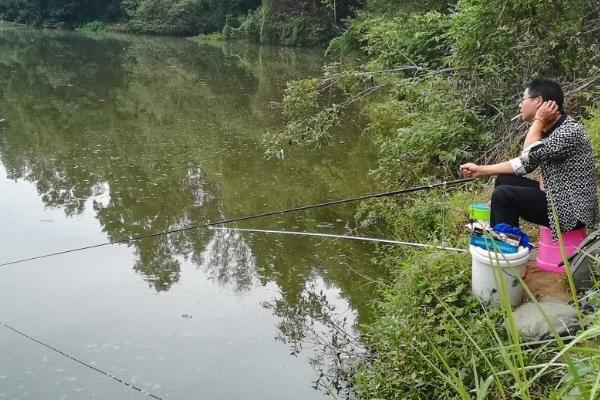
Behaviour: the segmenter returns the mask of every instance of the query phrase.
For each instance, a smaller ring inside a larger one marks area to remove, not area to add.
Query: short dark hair
[[[557,82],[550,79],[544,78],[536,78],[527,83],[525,86],[528,90],[531,96],[541,96],[544,101],[555,101],[560,111],[564,111],[564,93],[561,87]]]

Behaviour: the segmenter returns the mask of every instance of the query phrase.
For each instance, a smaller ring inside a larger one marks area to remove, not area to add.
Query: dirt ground
[[[559,273],[547,272],[536,267],[536,262],[535,260],[537,252],[534,250],[527,265],[527,273],[525,279],[524,279],[533,294],[539,299],[546,297],[550,297],[567,301],[573,298],[569,295],[568,285],[565,274]],[[524,293],[523,301],[527,301],[527,294]]]

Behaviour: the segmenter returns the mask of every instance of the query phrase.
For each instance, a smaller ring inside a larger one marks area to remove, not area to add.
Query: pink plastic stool
[[[563,260],[561,253],[559,242],[553,240],[552,233],[549,227],[541,226],[540,238],[536,263],[537,267],[543,270],[551,272],[562,273],[566,271],[564,265],[558,266]],[[584,240],[587,234],[585,228],[581,228],[562,233],[564,243],[567,256],[571,256],[575,251],[580,243]]]

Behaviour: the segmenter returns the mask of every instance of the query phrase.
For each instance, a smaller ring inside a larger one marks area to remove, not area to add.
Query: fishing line
[[[203,224],[165,231],[118,240],[101,243],[37,256],[28,258],[21,259],[0,264],[0,267],[17,264],[40,259],[102,247],[114,244],[123,244],[166,235],[215,226],[267,217],[286,214],[301,211],[348,203],[370,199],[387,197],[414,192],[430,190],[439,187],[453,186],[475,180],[472,178],[465,178],[456,180],[440,182],[432,184],[379,193],[360,196],[346,199],[329,201],[321,203],[291,208],[275,211],[235,218],[223,220],[216,222],[207,222]]]
[[[163,399],[132,384],[107,372],[106,372],[64,352],[33,337],[17,329],[12,327],[1,321],[0,320],[0,325],[1,325],[19,335],[26,338],[59,354],[66,358],[76,362],[83,366],[103,375],[141,393],[145,394],[151,398],[159,400],[163,400]]]
[[[351,236],[331,234],[292,231],[276,230],[255,229],[239,228],[216,227],[212,227],[209,229],[217,230],[258,233],[278,234],[300,236],[319,237],[363,241],[390,244],[395,244],[416,247],[460,252],[464,253],[469,252],[465,249],[432,245],[418,243],[384,239],[355,236]]]

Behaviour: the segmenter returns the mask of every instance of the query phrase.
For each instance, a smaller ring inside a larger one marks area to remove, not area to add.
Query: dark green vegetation
[[[83,25],[89,30],[95,31],[105,27],[96,22],[107,22],[126,21],[125,29],[130,32],[136,32],[166,35],[192,35],[217,33],[226,39],[243,39],[265,44],[279,44],[289,46],[313,46],[324,45],[333,37],[340,34],[346,18],[354,15],[357,8],[363,5],[363,0],[288,0],[284,1],[262,0],[114,0],[97,2],[84,0],[56,0],[52,1],[20,0],[0,0],[0,19],[39,26],[62,27],[73,27]]]
[[[250,10],[257,8],[260,4],[260,0],[187,0],[183,1],[163,0],[124,0],[123,4],[130,18],[129,29],[133,31],[170,35],[192,35],[220,31],[225,25],[227,18],[244,15]]]
[[[365,1],[361,0],[321,0],[317,1],[309,0],[262,0],[260,8],[244,17],[230,20],[223,30],[223,39],[242,39],[254,41],[263,44],[277,44],[287,46],[317,46],[326,44],[328,40],[340,34],[347,18],[355,14],[356,9],[364,5]]]
[[[263,44],[279,44],[287,46],[314,46],[326,44],[329,39],[341,33],[345,18],[354,14],[355,8],[361,5],[361,0],[286,0],[282,1],[266,0],[188,0],[184,1],[162,0],[146,0],[134,1],[130,0],[122,2],[130,18],[129,29],[135,31],[164,34],[186,35],[205,34],[213,32],[222,33],[222,39],[241,39],[253,41]]]
[[[55,0],[51,1],[41,0],[0,0],[0,19],[39,26],[66,27],[72,27],[79,24],[96,20],[107,21],[112,21],[120,19],[124,17],[121,0],[104,0],[100,1],[92,0]]]
[[[567,110],[585,122],[597,150],[600,142],[600,8],[596,0],[565,0],[549,2],[522,0],[460,0],[454,4],[433,1],[429,2],[372,1],[350,24],[345,33],[331,42],[327,55],[337,60],[325,67],[321,78],[289,82],[280,110],[288,120],[286,129],[266,135],[267,154],[293,150],[297,144],[318,147],[330,144],[329,130],[348,120],[367,120],[364,132],[377,144],[379,167],[375,172],[382,189],[459,177],[458,165],[469,160],[484,163],[502,160],[518,151],[527,128],[516,116],[525,80],[542,75],[561,81],[568,96]],[[397,277],[381,291],[382,299],[375,302],[376,322],[365,327],[365,340],[374,353],[356,368],[353,383],[359,397],[367,399],[512,398],[532,399],[585,398],[597,396],[599,384],[595,379],[600,371],[595,343],[598,327],[594,325],[577,339],[576,350],[565,350],[561,343],[544,349],[523,349],[509,323],[505,330],[501,321],[510,316],[510,310],[487,311],[469,296],[470,261],[467,255],[454,257],[448,254],[383,250],[379,260]],[[461,231],[470,201],[488,199],[486,187],[472,185],[458,190],[438,191],[409,198],[363,203],[358,218],[366,228],[380,227],[398,239],[465,246],[465,234]],[[564,364],[551,364],[559,358]]]
[[[6,20],[33,25],[57,27],[72,27],[96,21],[106,22],[129,21],[128,30],[133,31],[171,35],[191,35],[222,30],[228,16],[244,15],[249,11],[260,6],[260,0],[181,0],[177,1],[169,0],[115,0],[103,1],[69,0],[42,1],[30,0],[0,0],[0,17]]]

